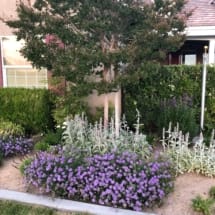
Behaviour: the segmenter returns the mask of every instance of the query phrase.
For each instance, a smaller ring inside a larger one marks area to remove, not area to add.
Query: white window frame
[[[30,65],[4,65],[4,59],[3,54],[4,56],[3,49],[3,38],[13,38],[17,36],[0,36],[0,41],[1,57],[2,67],[3,83],[3,87],[8,87],[7,78],[7,69],[32,69],[34,68]],[[48,72],[46,69],[46,85],[45,83],[44,88],[48,89]],[[24,87],[29,88],[27,85]],[[38,76],[36,76],[37,80],[38,78]],[[37,81],[38,84],[38,79]]]

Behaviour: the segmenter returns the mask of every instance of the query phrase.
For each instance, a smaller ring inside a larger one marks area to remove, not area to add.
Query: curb
[[[10,200],[23,203],[27,203],[35,205],[43,206],[53,208],[59,210],[74,212],[79,212],[88,213],[96,215],[154,215],[156,214],[142,212],[138,212],[129,210],[122,209],[103,206],[93,204],[85,203],[74,201],[56,198],[53,198],[40,195],[36,195],[27,193],[20,192],[1,189],[0,190],[0,199],[3,200]]]

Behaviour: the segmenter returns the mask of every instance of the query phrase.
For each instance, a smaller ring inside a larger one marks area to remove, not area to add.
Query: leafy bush
[[[63,131],[61,129],[57,129],[56,132],[49,132],[46,134],[44,136],[42,140],[52,146],[57,145],[61,142],[62,134]]]
[[[212,198],[214,201],[215,199],[215,186],[212,186],[209,191],[209,195],[211,199]]]
[[[5,140],[0,139],[0,151],[2,151],[4,157],[6,157],[20,154],[23,155],[29,153],[30,151],[33,147],[33,143],[31,139],[27,139],[22,137],[17,137],[15,138],[9,138]]]
[[[31,163],[33,159],[34,158],[27,158],[23,160],[19,168],[20,171],[23,176],[24,174],[25,170]]]
[[[16,124],[9,121],[6,121],[0,120],[0,138],[5,139],[11,137],[23,136],[24,134],[24,130],[22,126]]]
[[[214,201],[213,199],[204,199],[200,196],[197,196],[196,198],[192,200],[192,206],[194,210],[195,211],[200,212],[204,215],[212,215],[211,210],[211,206],[213,205]]]
[[[37,151],[48,151],[50,147],[50,145],[46,142],[42,140],[38,142],[34,145],[34,150]]]
[[[189,134],[183,135],[182,131],[180,131],[178,126],[173,129],[170,124],[168,131],[163,130],[163,137],[162,142],[164,150],[164,153],[168,155],[172,160],[175,164],[176,174],[182,174],[186,172],[194,172],[205,175],[210,177],[215,176],[215,165],[214,167],[215,159],[215,142],[212,138],[209,146],[200,141],[192,147],[190,146],[192,145],[189,141]]]
[[[55,101],[55,107],[53,111],[53,115],[55,122],[59,125],[61,125],[65,120],[67,116],[73,116],[77,114],[81,114],[83,112],[88,113],[89,111],[88,105],[87,104],[84,100],[83,95],[79,95],[74,91],[77,91],[76,87],[72,87],[72,89],[67,92],[66,91],[64,96],[57,97]],[[84,98],[86,95],[85,93]]]
[[[180,125],[181,130],[185,133],[189,132],[190,136],[193,137],[197,135],[199,128],[199,127],[196,121],[196,114],[195,109],[189,107],[184,105],[177,105],[176,107],[172,106],[164,106],[160,108],[160,113],[157,117],[157,124],[159,131],[162,131],[162,127],[163,128],[168,125],[169,122],[172,122],[174,124],[179,123]]]
[[[1,150],[0,148],[0,167],[2,165],[3,155],[2,151]]]
[[[53,127],[52,112],[53,101],[53,97],[48,90],[40,89],[29,89],[7,88],[0,88],[0,118],[6,121],[10,121],[17,124],[22,126],[25,130],[26,133],[34,133],[43,132]]]
[[[105,128],[102,121],[97,122],[93,125],[88,123],[87,119],[83,116],[76,115],[73,119],[69,120],[64,123],[65,129],[63,133],[64,149],[67,152],[71,152],[75,149],[79,149],[80,151],[84,151],[86,155],[90,156],[94,154],[103,154],[108,152],[115,151],[121,152],[126,151],[134,152],[143,156],[144,157],[149,157],[151,152],[151,148],[146,139],[146,136],[139,132],[139,123],[137,123],[136,129],[135,133],[129,130],[127,126],[126,121],[122,121],[121,123],[119,135],[116,134],[113,118],[107,127]]]
[[[166,109],[176,107],[179,105],[187,107],[188,110],[194,113],[192,117],[185,113],[183,115],[184,120],[187,121],[192,120],[191,124],[199,124],[200,109],[201,105],[201,84],[202,66],[188,66],[182,65],[178,66],[169,66],[147,65],[147,66],[140,68],[139,75],[136,84],[132,83],[125,83],[123,87],[124,89],[124,108],[129,127],[132,127],[135,122],[136,109],[140,110],[141,120],[144,124],[144,130],[152,132],[162,133],[162,126],[160,125],[158,119],[164,117],[165,112],[160,112],[160,109],[164,101],[173,101],[178,105],[174,106],[171,102],[166,102]],[[215,67],[208,67],[206,97],[205,130],[210,130],[215,127]],[[181,123],[182,132],[186,132],[188,127],[191,131],[193,134],[191,125],[184,128],[184,124]],[[166,119],[164,127],[168,126],[169,121]],[[178,122],[180,121],[177,116],[174,121]]]
[[[38,142],[34,145],[34,150],[39,151],[46,151],[50,149],[50,146],[54,146],[60,144],[61,142],[62,135],[62,131],[61,129],[57,129],[56,132],[51,132],[51,131],[44,135],[44,137]]]
[[[73,199],[88,201],[110,206],[128,208],[136,210],[141,210],[145,207],[150,207],[156,203],[160,203],[163,199],[173,188],[173,177],[171,171],[172,167],[169,162],[159,161],[149,162],[145,162],[136,155],[132,153],[125,152],[121,154],[114,153],[110,153],[102,155],[96,155],[87,159],[80,165],[76,166],[76,161],[61,154],[56,155],[42,152],[36,155],[35,159],[32,162],[24,171],[27,183],[39,188],[45,193],[50,193]]]

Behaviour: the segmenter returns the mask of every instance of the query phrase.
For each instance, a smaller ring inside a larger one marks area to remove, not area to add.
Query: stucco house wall
[[[44,70],[39,71],[33,68],[29,62],[28,62],[20,55],[19,50],[22,46],[22,42],[17,42],[15,37],[13,33],[14,30],[10,28],[4,23],[0,19],[0,87],[29,87],[48,88],[48,72]],[[4,19],[11,19],[16,18],[16,8],[19,1],[15,0],[0,0],[0,17]],[[34,0],[21,0],[25,3],[33,3]]]

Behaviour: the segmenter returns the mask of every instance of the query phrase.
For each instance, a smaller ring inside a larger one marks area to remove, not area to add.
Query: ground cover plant
[[[176,173],[181,174],[188,172],[193,172],[207,176],[211,177],[215,177],[215,165],[214,167],[215,159],[215,149],[214,132],[212,135],[210,142],[208,146],[202,141],[195,143],[193,147],[192,144],[189,140],[189,134],[184,135],[182,131],[181,132],[178,125],[172,129],[171,123],[167,131],[163,130],[163,137],[161,141],[163,145],[164,153],[171,158],[175,165]]]
[[[22,137],[17,137],[13,138],[9,138],[5,140],[0,139],[0,151],[2,152],[3,156],[3,157],[7,157],[15,155],[23,155],[27,154],[31,151],[33,147],[33,143],[31,139],[29,139]]]
[[[38,207],[30,205],[24,204],[19,203],[10,201],[4,201],[0,200],[0,207],[1,215],[87,215],[87,213],[66,212],[58,211],[56,210],[43,207]]]
[[[200,212],[204,215],[212,215],[215,211],[213,205],[214,207],[215,199],[215,187],[213,186],[212,186],[209,191],[208,194],[209,194],[209,198],[203,199],[202,197],[198,195],[196,198],[192,199],[192,207],[194,211]]]
[[[212,215],[211,208],[214,202],[214,200],[212,199],[204,199],[200,196],[198,196],[192,200],[192,206],[194,210],[195,211],[200,212],[204,215]]]
[[[1,119],[0,122],[0,156],[1,158],[16,155],[24,155],[30,152],[30,149],[31,151],[33,147],[33,143],[32,139],[26,138],[24,136],[24,131],[23,127],[19,125],[9,121],[5,121]]]
[[[1,215],[14,215],[12,214],[21,215],[54,215],[56,214],[54,210],[46,208],[33,207],[33,206],[21,204],[20,203],[5,201],[0,201],[0,207]]]
[[[84,116],[81,117],[77,115],[72,120],[68,120],[64,125],[63,144],[52,148],[52,151],[46,152],[38,152],[33,159],[27,161],[22,165],[22,169],[27,185],[37,187],[41,192],[76,200],[90,202],[109,206],[125,208],[141,211],[143,208],[150,207],[161,203],[164,197],[173,190],[174,173],[173,168],[171,163],[165,160],[159,159],[151,159],[151,147],[146,140],[146,136],[139,132],[139,125],[137,122],[137,129],[136,133],[129,131],[124,121],[121,125],[120,133],[118,137],[115,132],[114,123],[110,123],[108,127],[104,127],[102,123],[89,124]]]
[[[56,196],[60,196],[72,199],[91,202],[109,206],[127,208],[139,211],[146,207],[150,207],[156,204],[162,203],[163,198],[173,189],[173,180],[172,167],[169,162],[159,161],[146,162],[135,154],[127,152],[121,153],[109,153],[101,155],[97,155],[78,161],[69,156],[68,157],[60,153],[57,154],[42,152],[37,155],[29,165],[25,167],[24,173],[27,184],[29,184],[39,188],[42,193],[50,193]]]
[[[62,133],[62,129],[59,129],[59,128],[54,131],[50,131],[42,136],[40,140],[34,145],[34,150],[37,151],[46,151],[48,150],[53,146],[61,144]]]

